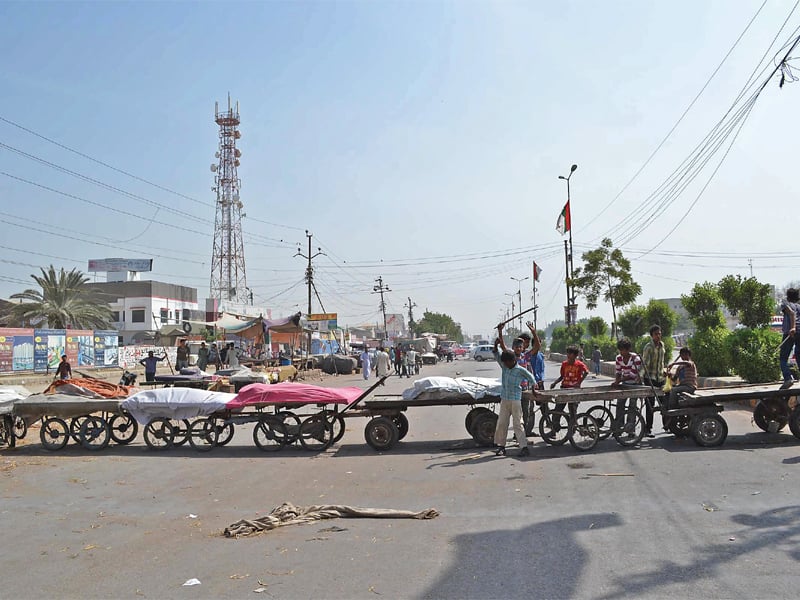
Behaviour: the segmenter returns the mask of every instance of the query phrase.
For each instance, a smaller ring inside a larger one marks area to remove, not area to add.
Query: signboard
[[[33,369],[33,329],[3,329],[0,333],[0,372],[7,372]]]
[[[73,365],[88,367],[94,366],[95,360],[93,331],[89,330],[68,330],[66,340],[66,352],[69,362]]]
[[[95,366],[99,367],[116,366],[118,360],[119,340],[117,331],[94,331],[94,354]]]
[[[39,372],[46,372],[57,367],[61,357],[66,351],[66,330],[60,329],[34,329],[34,371]]]
[[[90,259],[88,262],[88,272],[122,272],[126,271],[143,272],[148,272],[152,270],[152,259],[135,259],[113,258],[108,258],[104,259]]]
[[[318,314],[311,314],[307,316],[307,323],[309,330],[321,332],[328,332],[338,328],[338,313],[320,313]]]

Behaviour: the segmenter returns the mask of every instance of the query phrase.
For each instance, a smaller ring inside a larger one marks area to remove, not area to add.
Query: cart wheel
[[[22,417],[16,416],[13,421],[13,434],[14,438],[18,439],[22,439],[26,436],[27,432],[27,425],[25,421]],[[13,446],[13,442],[9,445]]]
[[[592,416],[587,413],[581,413],[576,415],[575,419],[570,429],[569,440],[571,446],[577,450],[582,451],[588,451],[595,447],[599,439],[599,426],[596,420]]]
[[[169,419],[163,418],[156,418],[149,422],[144,429],[144,439],[147,446],[152,449],[157,450],[165,450],[172,446],[175,436],[175,427],[170,423]]]
[[[79,436],[81,446],[87,450],[98,451],[108,446],[110,439],[110,429],[106,420],[98,416],[88,416],[83,421],[81,427]]]
[[[370,420],[365,428],[365,440],[372,448],[378,451],[390,450],[398,440],[399,434],[397,427],[390,417],[383,416],[378,416]]]
[[[598,427],[599,440],[605,440],[612,434],[613,426],[613,416],[610,410],[605,405],[597,405],[590,408],[587,412],[585,413],[594,418],[597,423]]]
[[[785,428],[789,420],[789,416],[786,412],[786,407],[784,403],[779,401],[775,401],[767,402],[761,399],[756,406],[753,413],[753,420],[757,426],[763,431],[773,433],[779,432]]]
[[[465,418],[465,427],[467,432],[471,434],[473,425],[476,417],[481,414],[487,413],[492,413],[492,410],[482,406],[473,408],[468,412]]]
[[[122,445],[126,445],[132,442],[135,438],[138,432],[138,424],[128,412],[121,414],[113,415],[109,421],[110,433],[111,439],[116,443]]]
[[[691,420],[691,433],[697,445],[704,447],[714,447],[722,445],[727,437],[728,431],[727,422],[718,414],[712,413],[698,415]]]
[[[88,415],[81,415],[83,416],[73,417],[71,420],[69,426],[69,432],[70,436],[75,443],[81,443],[80,434],[81,428],[84,422],[88,419]]]
[[[690,417],[687,415],[680,415],[673,417],[667,417],[667,421],[666,425],[668,430],[677,438],[687,438],[690,434]]]
[[[285,426],[282,421],[272,416],[265,416],[260,419],[253,430],[253,439],[256,446],[262,451],[273,452],[281,450],[286,443],[287,436]]]
[[[490,447],[494,445],[494,439],[497,422],[497,416],[493,411],[487,410],[478,414],[473,420],[472,429],[470,433],[477,444],[484,447]]]
[[[644,436],[645,426],[644,417],[637,411],[628,413],[625,424],[614,430],[613,435],[618,444],[624,447],[631,447],[639,444]]]
[[[310,416],[303,421],[300,427],[299,438],[302,447],[307,450],[312,451],[322,451],[328,448],[333,442],[333,429],[332,425],[323,414],[316,414]]]
[[[70,436],[69,428],[64,420],[54,417],[48,417],[43,422],[40,431],[40,439],[44,448],[51,451],[56,451],[62,449],[67,443]]]
[[[341,440],[345,432],[345,421],[343,416],[332,410],[326,409],[321,412],[332,427],[333,433],[333,438],[332,443],[336,443]]]
[[[796,438],[800,439],[800,402],[792,411],[790,415],[789,422],[789,428],[792,433]]]
[[[189,427],[188,440],[191,447],[198,452],[208,452],[216,445],[219,434],[219,430],[212,419],[205,418],[195,419]]]
[[[216,446],[226,446],[233,438],[235,430],[235,425],[231,422],[220,425],[216,425],[217,431],[217,439]]]
[[[14,420],[11,415],[4,415],[0,417],[0,445],[6,444],[11,448],[15,447]]]
[[[172,445],[177,447],[185,444],[188,440],[191,423],[188,419],[184,419],[180,420],[173,420],[172,423],[174,434]]]
[[[300,428],[301,422],[299,417],[294,413],[290,411],[281,411],[273,415],[277,418],[284,424],[283,434],[286,438],[285,444],[289,445],[297,441],[300,434]]]
[[[398,441],[405,438],[409,430],[409,423],[407,417],[403,413],[399,413],[391,418],[398,430]]]
[[[567,413],[560,411],[550,411],[540,417],[539,431],[541,436],[546,443],[554,446],[558,446],[562,445],[568,441],[570,434],[570,419]]]

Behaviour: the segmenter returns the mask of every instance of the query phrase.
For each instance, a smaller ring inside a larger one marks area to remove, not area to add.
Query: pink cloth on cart
[[[364,391],[356,387],[334,388],[328,388],[305,384],[285,382],[284,383],[272,384],[255,383],[243,387],[235,398],[226,404],[228,409],[239,409],[249,405],[262,404],[348,404],[362,395]]]

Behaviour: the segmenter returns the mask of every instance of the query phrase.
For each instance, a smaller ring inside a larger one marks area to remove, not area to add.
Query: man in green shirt
[[[642,359],[645,372],[643,379],[643,383],[657,389],[662,387],[665,382],[664,374],[665,366],[665,347],[662,340],[662,332],[660,326],[654,324],[650,329],[650,335],[651,339],[645,346],[642,353]],[[648,437],[655,437],[652,433],[652,428],[654,416],[654,410],[652,401],[648,399],[646,403],[645,428],[645,434]]]

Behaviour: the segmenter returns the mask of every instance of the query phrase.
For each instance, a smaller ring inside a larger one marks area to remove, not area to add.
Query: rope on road
[[[240,537],[265,532],[282,526],[308,523],[320,520],[339,518],[386,518],[399,519],[403,518],[427,520],[440,516],[438,510],[432,508],[418,512],[394,509],[366,508],[341,505],[315,505],[303,507],[297,507],[287,502],[272,510],[268,516],[256,520],[243,519],[227,527],[223,532],[226,537]]]

